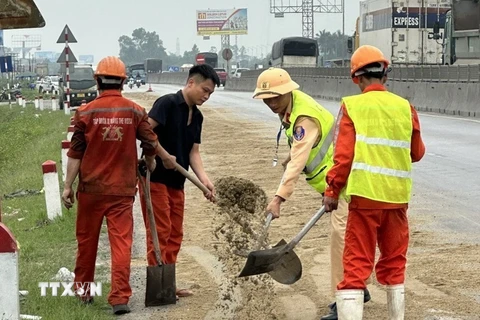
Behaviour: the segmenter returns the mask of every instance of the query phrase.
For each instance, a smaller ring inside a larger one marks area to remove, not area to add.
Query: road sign
[[[9,72],[13,72],[12,56],[1,56],[0,59],[0,72],[2,73]]]
[[[233,56],[233,53],[231,49],[229,48],[225,48],[222,52],[222,57],[227,61],[231,60]]]
[[[66,52],[67,48],[65,48],[59,57],[57,61],[57,63],[66,63],[67,61],[66,56]],[[70,48],[67,49],[69,50],[68,57],[68,62],[78,62],[78,61]]]
[[[77,41],[73,34],[67,24],[63,29],[57,41],[57,43],[66,43],[67,40],[70,43],[77,43]]]
[[[170,72],[179,72],[180,68],[177,66],[170,66],[168,70]]]

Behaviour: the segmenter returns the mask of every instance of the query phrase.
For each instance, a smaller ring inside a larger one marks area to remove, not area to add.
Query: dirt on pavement
[[[122,318],[127,319],[317,319],[328,312],[327,305],[334,300],[330,290],[329,232],[330,228],[329,214],[323,217],[295,249],[303,264],[303,276],[297,283],[287,286],[276,283],[267,275],[245,278],[237,277],[246,259],[235,254],[235,250],[253,249],[264,221],[264,208],[274,194],[283,173],[282,166],[272,167],[277,127],[254,119],[247,121],[240,119],[225,108],[211,108],[207,105],[201,108],[204,118],[201,151],[206,171],[216,186],[219,200],[218,205],[209,203],[192,183],[187,183],[184,231],[184,240],[177,265],[177,287],[193,289],[194,296],[181,299],[176,305],[147,309],[143,307],[145,280],[145,233],[138,200],[135,205],[135,241],[132,265],[132,283],[134,294],[130,302],[132,313]],[[480,271],[479,246],[449,242],[449,235],[423,231],[422,226],[426,219],[415,207],[411,207],[410,224],[411,234],[407,270],[406,295],[406,319],[480,319]],[[275,244],[281,239],[290,240],[321,205],[321,197],[301,178],[293,195],[282,207],[281,218],[273,221],[269,231],[270,244]],[[386,319],[386,294],[383,287],[374,282],[369,287],[373,300],[364,307],[364,319]],[[136,93],[126,95],[148,109],[157,97],[148,94]],[[288,147],[283,141],[279,151],[280,161],[288,156]]]

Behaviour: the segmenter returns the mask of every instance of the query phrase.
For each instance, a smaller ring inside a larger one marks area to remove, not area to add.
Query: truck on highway
[[[288,67],[317,67],[318,63],[319,53],[318,44],[316,40],[302,37],[286,37],[288,38],[283,38],[273,44],[271,54],[271,59],[269,62],[270,66],[283,68]]]
[[[96,82],[94,78],[94,70],[90,64],[80,65],[75,64],[74,68],[74,72],[70,74],[70,107],[80,106],[84,99],[87,103],[92,101],[98,96]],[[62,81],[59,88],[60,94],[59,105],[60,109],[63,109],[63,103],[67,100],[66,85],[65,81]]]
[[[443,55],[442,64],[448,65],[459,64],[480,64],[480,6],[477,0],[453,0],[451,10],[446,13],[446,18],[444,32],[442,33],[440,29],[440,23],[437,24],[430,38],[436,42],[441,42],[443,46]]]
[[[214,68],[217,68],[218,66],[218,57],[217,53],[211,52],[201,52],[196,55],[195,60],[196,64],[207,64]]]
[[[47,76],[49,73],[48,63],[37,63],[35,66],[35,72],[38,76],[42,77],[43,76]]]
[[[367,0],[360,2],[360,13],[354,38],[349,40],[349,51],[354,51],[355,47],[363,45],[372,45],[379,48],[393,64],[441,64],[443,60],[443,43],[430,40],[435,27],[444,30],[447,13],[451,9],[450,0],[420,0],[416,2],[401,2],[389,0]]]
[[[141,82],[142,85],[146,84],[146,80],[145,63],[137,63],[135,64],[129,65],[127,69],[127,75],[128,77],[132,77],[136,80],[137,76],[140,78]]]
[[[162,73],[162,67],[163,63],[162,59],[154,58],[149,58],[145,60],[144,65],[144,69],[146,73]]]

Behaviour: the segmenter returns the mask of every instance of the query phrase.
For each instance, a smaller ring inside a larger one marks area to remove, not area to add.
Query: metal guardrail
[[[402,81],[425,82],[475,83],[480,82],[480,65],[406,65],[393,65],[392,71],[389,75],[389,80]],[[348,67],[318,68],[309,68],[304,67],[300,68],[284,68],[289,72],[292,77],[310,77],[333,78],[342,78],[346,79],[350,78],[349,74],[350,70]],[[256,78],[264,70],[251,70],[242,72],[242,78]]]

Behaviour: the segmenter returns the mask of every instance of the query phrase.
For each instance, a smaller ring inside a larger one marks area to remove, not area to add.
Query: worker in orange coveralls
[[[105,57],[97,66],[95,77],[100,95],[93,101],[86,105],[82,105],[77,111],[75,117],[75,129],[68,154],[67,174],[62,199],[65,206],[70,209],[74,202],[74,192],[71,186],[79,173],[79,183],[77,195],[78,203],[76,229],[78,248],[75,269],[75,283],[86,283],[94,281],[95,264],[100,230],[105,216],[107,223],[112,259],[111,282],[111,290],[108,296],[108,302],[113,308],[113,313],[118,315],[130,312],[128,302],[132,292],[129,283],[132,239],[133,233],[133,204],[136,191],[137,150],[136,139],[141,140],[148,168],[153,171],[155,167],[155,153],[160,151],[157,137],[150,126],[145,109],[122,96],[121,92],[126,75],[125,66],[121,60],[115,57]],[[80,299],[85,303],[92,303],[93,299],[89,294],[88,286]]]
[[[203,64],[191,68],[184,88],[175,93],[165,95],[157,99],[149,113],[149,121],[158,137],[163,152],[157,159],[157,166],[151,177],[151,198],[163,263],[168,264],[175,264],[180,250],[183,236],[184,205],[185,201],[184,190],[185,177],[179,172],[175,170],[175,162],[187,170],[191,167],[198,179],[210,190],[204,196],[211,201],[215,201],[215,188],[205,172],[200,152],[201,135],[203,120],[203,115],[197,106],[203,105],[210,97],[216,86],[220,86],[220,81],[216,72],[211,66]],[[154,250],[143,192],[140,192],[142,209],[147,233],[147,260],[149,266],[157,266]],[[177,288],[176,293],[178,297],[187,297],[194,293],[190,290]],[[140,168],[143,176],[145,171]]]
[[[327,174],[328,187],[325,194],[324,203],[327,212],[337,209],[338,196],[344,192],[350,200],[343,259],[344,271],[344,280],[337,285],[336,297],[338,316],[339,320],[353,320],[362,319],[365,282],[373,270],[377,242],[381,255],[375,267],[377,281],[386,286],[387,294],[388,320],[404,319],[405,308],[404,291],[405,269],[409,237],[407,209],[411,195],[412,177],[411,179],[412,163],[421,160],[425,152],[425,147],[421,137],[418,115],[408,101],[386,90],[384,85],[389,67],[389,62],[380,50],[372,46],[365,45],[358,48],[351,57],[351,77],[363,93],[343,98],[337,121],[336,134],[334,141],[334,165]]]

